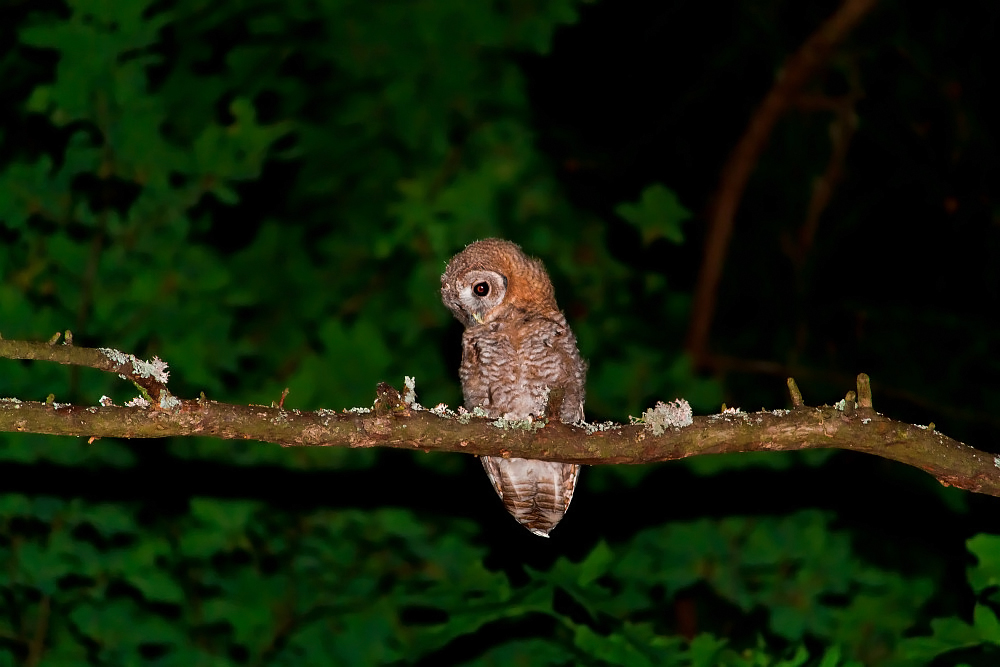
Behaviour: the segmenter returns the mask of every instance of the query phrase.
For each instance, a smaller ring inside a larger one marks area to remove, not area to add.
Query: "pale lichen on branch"
[[[165,385],[169,377],[168,364],[155,355],[152,361],[147,361],[139,359],[133,355],[110,348],[97,348],[116,365],[131,365],[133,376],[144,378],[150,378]],[[121,379],[132,379],[124,374],[120,374]]]
[[[567,424],[539,417],[529,425],[497,424],[482,408],[450,410],[444,403],[427,410],[416,402],[415,381],[408,377],[402,394],[387,384],[378,385],[374,407],[307,412],[275,406],[231,405],[206,399],[180,400],[170,395],[158,378],[165,379],[166,366],[154,361],[137,367],[139,374],[127,379],[142,382],[160,397],[153,410],[135,398],[125,406],[114,406],[107,397],[101,397],[100,406],[57,405],[53,397],[44,402],[0,398],[0,431],[89,437],[154,438],[191,435],[272,442],[287,446],[389,447],[537,459],[586,464],[652,463],[703,454],[836,448],[872,454],[923,469],[947,485],[1000,497],[1000,458],[946,437],[931,425],[916,426],[887,418],[871,409],[871,386],[866,374],[857,376],[857,403],[852,392],[836,406],[808,407],[793,400],[793,408],[747,413],[731,408],[718,415],[691,418],[690,406],[683,399],[656,405],[631,424]],[[0,339],[0,357],[43,360],[92,367],[115,373],[133,373],[130,355],[112,359],[99,349]]]
[[[676,399],[668,403],[657,402],[654,408],[644,411],[641,418],[630,417],[630,424],[643,424],[652,431],[654,435],[662,435],[670,428],[680,428],[693,424],[693,412],[689,403],[684,399]]]

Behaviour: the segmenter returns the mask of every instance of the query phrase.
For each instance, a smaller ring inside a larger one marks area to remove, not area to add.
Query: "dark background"
[[[369,406],[377,383],[414,375],[421,403],[457,405],[460,326],[440,304],[438,278],[448,258],[478,237],[508,237],[545,262],[589,364],[587,417],[625,421],[660,400],[686,397],[698,414],[788,406],[785,377],[795,376],[809,405],[839,401],[861,371],[871,375],[876,409],[894,419],[926,425],[986,451],[995,450],[1000,244],[996,143],[997,6],[987,2],[927,8],[901,2],[876,3],[793,94],[768,136],[737,209],[709,335],[694,357],[688,329],[723,168],[766,95],[806,41],[841,5],[829,2],[331,2],[80,1],[5,3],[0,10],[0,330],[5,338],[41,340],[69,327],[79,345],[112,347],[169,361],[174,394],[269,405],[288,386],[287,408]],[[4,434],[0,438],[0,557],[5,563],[0,653],[9,664],[453,664],[691,664],[762,664],[785,657],[795,664],[992,664],[989,576],[976,574],[966,539],[999,530],[995,499],[946,489],[921,471],[847,452],[772,453],[706,457],[656,466],[610,466],[585,469],[570,513],[547,542],[511,522],[473,458],[204,440],[114,442]],[[121,405],[136,393],[128,384],[94,371],[2,360],[0,395],[93,404],[105,393]],[[979,537],[981,568],[1000,547]]]

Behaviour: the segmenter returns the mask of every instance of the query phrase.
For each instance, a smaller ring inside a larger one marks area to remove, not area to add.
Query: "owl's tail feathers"
[[[571,503],[580,469],[579,465],[528,459],[493,457],[482,457],[481,461],[494,488],[510,514],[529,531],[536,535],[548,537],[551,530],[559,523]]]

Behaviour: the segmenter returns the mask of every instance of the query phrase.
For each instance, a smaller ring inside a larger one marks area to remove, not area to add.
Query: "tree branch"
[[[868,375],[857,378],[857,403],[853,390],[836,406],[806,407],[793,380],[788,381],[795,409],[745,413],[730,409],[721,414],[694,418],[692,425],[658,427],[651,423],[568,425],[555,421],[513,422],[478,417],[461,409],[458,414],[442,406],[427,410],[417,405],[409,380],[405,398],[389,385],[379,384],[374,407],[305,412],[277,407],[229,405],[206,399],[172,400],[177,404],[165,407],[157,403],[144,406],[83,406],[0,398],[0,431],[88,437],[155,438],[193,435],[272,442],[287,446],[386,447],[538,459],[587,464],[636,464],[673,460],[697,455],[757,451],[789,451],[822,448],[835,448],[868,453],[923,469],[944,484],[1000,497],[1000,458],[953,440],[929,427],[909,425],[875,413]],[[118,358],[119,352],[36,343],[0,340],[0,357],[43,359],[90,366],[118,373],[122,364],[107,364],[98,356]],[[135,361],[139,369],[149,362]]]
[[[728,157],[720,175],[720,181],[713,198],[703,258],[696,286],[686,346],[697,367],[703,364],[708,353],[708,340],[715,309],[716,297],[733,228],[735,215],[747,184],[778,120],[792,105],[802,88],[828,61],[835,49],[874,6],[877,0],[844,0],[840,6],[802,45],[784,64],[772,87],[753,114],[744,133]]]
[[[142,393],[144,398],[164,408],[175,407],[176,400],[165,387],[168,379],[167,365],[156,357],[150,362],[138,359],[133,355],[109,348],[86,348],[73,346],[72,331],[66,330],[63,344],[57,344],[61,334],[57,333],[46,342],[7,340],[0,338],[0,357],[14,359],[51,361],[66,365],[89,367],[117,374],[122,378],[133,382]]]

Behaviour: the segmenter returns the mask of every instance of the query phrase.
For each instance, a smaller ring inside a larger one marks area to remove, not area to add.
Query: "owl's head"
[[[441,279],[442,301],[467,328],[492,322],[509,316],[519,310],[525,311],[547,309],[556,309],[552,285],[540,261],[529,257],[514,243],[499,239],[485,239],[471,244],[451,259]]]

